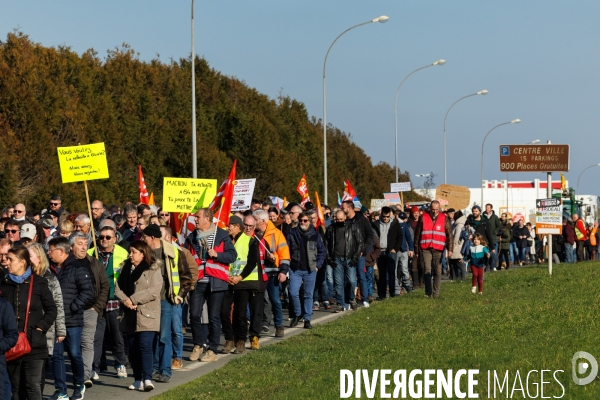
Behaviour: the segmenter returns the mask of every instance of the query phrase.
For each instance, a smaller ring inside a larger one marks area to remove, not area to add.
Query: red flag
[[[342,199],[342,201],[346,201],[348,200],[353,201],[357,196],[349,180],[347,178],[344,182],[344,195]]]
[[[318,192],[315,192],[316,206],[317,213],[318,217],[316,228],[320,227],[321,226],[325,227],[325,220],[323,211],[318,194]]]
[[[226,229],[229,223],[229,220],[233,198],[235,181],[237,160],[234,160],[232,168],[227,179],[223,183],[219,189],[217,194],[209,207],[213,211],[219,208],[219,209],[215,214],[215,219],[218,226],[224,229]]]
[[[296,189],[299,194],[300,194],[302,199],[301,202],[301,206],[305,207],[304,206],[306,202],[310,201],[310,199],[308,191],[308,187],[305,174],[304,173],[298,184]]]
[[[142,171],[142,167],[140,164],[138,167],[138,177],[139,199],[139,203],[142,204],[149,204],[149,194],[147,190],[145,182]]]

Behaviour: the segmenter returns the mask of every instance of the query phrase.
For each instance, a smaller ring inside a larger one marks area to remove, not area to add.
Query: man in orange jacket
[[[282,308],[280,297],[280,284],[286,281],[290,263],[290,254],[288,245],[282,232],[276,228],[274,224],[269,219],[269,214],[261,208],[253,212],[253,215],[256,220],[256,228],[257,234],[263,238],[271,250],[267,255],[270,260],[274,262],[274,266],[267,268],[265,265],[265,271],[268,276],[268,280],[267,291],[271,304],[276,331],[275,337],[284,337],[283,319]]]

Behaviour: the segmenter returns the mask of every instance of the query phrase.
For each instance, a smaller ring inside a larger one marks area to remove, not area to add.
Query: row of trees
[[[94,181],[90,185],[91,196],[112,204],[137,199],[137,165],[143,165],[146,184],[160,202],[164,176],[191,177],[191,59],[182,59],[165,63],[156,59],[144,63],[128,45],[109,51],[103,60],[94,49],[79,55],[67,47],[43,47],[18,31],[7,35],[6,42],[0,42],[0,204],[22,202],[35,209],[43,208],[51,194],[59,193],[69,208],[84,209],[85,201],[81,184],[61,184],[56,148],[84,143],[105,142],[111,179]],[[309,116],[303,103],[282,95],[272,100],[234,77],[227,77],[212,69],[203,58],[195,61],[197,101],[198,177],[224,180],[234,159],[238,160],[238,178],[257,178],[256,197],[275,195],[298,201],[295,186],[305,172],[310,190],[322,192],[322,122]],[[329,198],[336,199],[336,192],[342,190],[344,178],[349,178],[361,199],[380,198],[394,180],[394,168],[385,162],[374,165],[364,151],[353,143],[349,135],[332,126],[328,126]],[[405,193],[405,200],[419,200],[418,194]],[[402,172],[400,181],[410,180],[409,172]]]

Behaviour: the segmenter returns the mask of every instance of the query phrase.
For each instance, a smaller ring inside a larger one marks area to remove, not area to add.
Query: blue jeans
[[[317,304],[319,297],[319,292],[323,302],[328,302],[330,297],[326,280],[326,266],[324,265],[317,272],[316,280],[314,288],[313,297],[313,302]]]
[[[361,298],[365,298],[365,293],[368,293],[368,285],[366,277],[365,270],[366,258],[361,256],[358,260],[356,267],[359,289],[360,287]],[[354,288],[351,289],[354,291]]]
[[[277,274],[268,278],[267,290],[272,310],[274,323],[275,327],[279,327],[283,326],[283,318],[281,301],[280,296],[280,284],[278,278],[278,272]],[[312,305],[311,308],[312,311]]]
[[[310,321],[312,316],[312,295],[316,279],[317,272],[315,269],[311,272],[299,270],[293,271],[291,269],[289,273],[290,277],[290,283],[289,287],[290,291],[290,296],[293,303],[294,314],[297,316],[302,316],[302,309],[299,296],[300,288],[304,283],[304,293],[303,300],[305,313],[303,317],[305,321]]]
[[[339,257],[338,256],[335,260],[336,266],[333,270],[334,278],[334,285],[336,293],[336,300],[339,305],[348,305],[350,301],[353,301],[355,297],[356,277],[356,267],[350,265],[350,260]]]
[[[151,380],[153,365],[153,343],[158,333],[151,331],[145,331],[143,332],[137,332],[131,335],[128,335],[130,349],[129,356],[134,375],[134,380],[139,381]]]
[[[183,345],[184,339],[182,327],[183,327],[182,321],[183,315],[183,303],[178,305],[172,305],[171,326],[171,334],[172,344],[173,358],[182,359]]]
[[[366,268],[367,270],[365,274],[367,282],[367,288],[368,292],[367,292],[366,296],[363,296],[363,301],[367,301],[368,297],[372,297],[373,292],[374,280],[374,267],[372,266],[367,266]]]
[[[67,336],[63,342],[54,344],[53,355],[51,359],[52,366],[55,378],[54,387],[62,393],[67,393],[66,376],[66,370],[64,356],[65,348],[71,363],[71,367],[73,374],[73,383],[75,388],[79,388],[84,383],[84,371],[81,342],[83,327],[74,327],[66,328],[67,332]]]
[[[510,262],[514,262],[512,263],[518,262],[517,257],[518,259],[518,251],[517,247],[516,242],[510,242],[509,250],[510,252]]]
[[[573,245],[567,242],[565,242],[565,249],[566,263],[574,263],[574,256]]]
[[[154,336],[153,353],[153,371],[170,377],[172,375],[171,366],[171,359],[173,351],[172,346],[171,330],[173,307],[167,300],[161,300],[160,329],[159,334]]]
[[[331,265],[326,265],[326,281],[328,293],[329,293],[329,297],[332,298],[333,296],[334,290],[333,269]]]

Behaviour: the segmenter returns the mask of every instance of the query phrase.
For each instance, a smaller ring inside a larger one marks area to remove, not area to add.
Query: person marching
[[[472,288],[471,292],[475,294],[478,286],[479,290],[479,294],[482,295],[483,287],[483,272],[487,262],[486,258],[489,258],[491,254],[484,237],[478,233],[473,236],[473,242],[474,246],[471,246],[471,252],[466,258],[470,261],[472,274]]]

